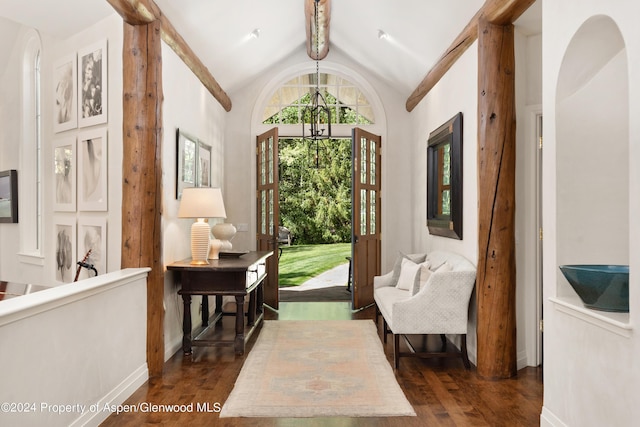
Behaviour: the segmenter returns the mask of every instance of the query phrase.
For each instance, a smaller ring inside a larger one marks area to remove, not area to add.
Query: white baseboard
[[[569,427],[565,423],[561,421],[558,417],[545,407],[543,406],[540,418],[540,427]]]
[[[523,369],[524,368],[528,366],[530,366],[529,363],[526,351],[527,350],[518,352],[517,357],[517,370]]]
[[[70,427],[83,426],[98,426],[111,415],[112,411],[104,410],[106,405],[120,405],[148,380],[148,366],[146,362],[133,372],[111,391],[91,406],[96,410],[89,410],[83,414],[72,423]]]

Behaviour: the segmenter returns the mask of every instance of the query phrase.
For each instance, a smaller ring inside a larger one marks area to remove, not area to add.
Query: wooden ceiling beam
[[[486,0],[483,5],[449,47],[442,55],[434,66],[408,98],[406,102],[406,108],[410,113],[417,105],[438,82],[451,67],[462,55],[472,43],[478,39],[478,23],[481,18],[492,24],[501,25],[512,23],[526,11],[536,0]]]
[[[124,21],[131,25],[138,25],[147,24],[156,20],[160,20],[161,26],[161,37],[192,71],[212,95],[222,106],[227,112],[231,110],[232,104],[230,99],[207,68],[193,51],[182,37],[176,30],[168,19],[160,10],[153,0],[107,0],[110,5],[120,14]]]
[[[310,58],[314,60],[321,60],[325,58],[329,51],[329,36],[331,12],[331,0],[318,0],[318,28],[316,28],[315,9],[315,4],[316,0],[305,0],[305,13],[306,41],[307,53]],[[316,52],[316,34],[319,34],[318,43],[318,52]]]

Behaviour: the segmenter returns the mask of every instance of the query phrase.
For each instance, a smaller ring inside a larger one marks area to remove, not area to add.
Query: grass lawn
[[[345,257],[351,256],[351,243],[340,243],[336,244],[302,245],[287,246],[283,247],[283,252],[279,262],[279,286],[284,287],[297,286],[327,270],[348,262]]]

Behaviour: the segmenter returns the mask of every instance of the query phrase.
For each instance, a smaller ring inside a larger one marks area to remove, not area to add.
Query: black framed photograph
[[[18,223],[18,193],[17,170],[8,170],[0,172],[0,223]]]
[[[459,113],[429,134],[427,152],[427,224],[430,234],[462,240],[462,197],[463,193],[462,180],[462,113]]]
[[[77,126],[77,75],[76,54],[74,53],[58,60],[54,65],[53,73],[54,83],[54,131],[56,133],[76,128]]]
[[[176,130],[177,148],[176,189],[176,199],[180,200],[184,188],[196,187],[197,166],[196,162],[198,153],[198,143],[197,139],[178,129]]]
[[[106,39],[78,51],[78,104],[79,116],[78,123],[79,127],[90,126],[107,122],[107,42]]]

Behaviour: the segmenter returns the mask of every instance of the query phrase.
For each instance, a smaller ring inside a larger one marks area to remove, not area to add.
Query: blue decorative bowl
[[[564,265],[559,267],[565,277],[576,292],[586,307],[592,309],[611,312],[629,312],[629,267],[621,265]]]

